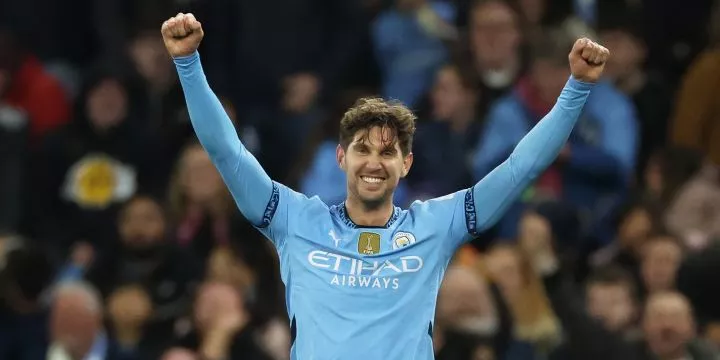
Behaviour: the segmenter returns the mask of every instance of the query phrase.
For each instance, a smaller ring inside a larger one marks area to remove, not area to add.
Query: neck
[[[380,203],[376,206],[369,205],[352,196],[349,196],[345,203],[346,210],[351,220],[356,224],[362,226],[382,227],[385,226],[392,215],[394,208],[391,198]]]
[[[142,335],[140,328],[136,326],[119,326],[115,328],[115,337],[117,341],[121,346],[126,347],[134,347],[140,342]]]

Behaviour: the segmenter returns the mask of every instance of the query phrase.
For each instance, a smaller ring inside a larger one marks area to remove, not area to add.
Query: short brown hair
[[[619,286],[627,288],[628,293],[633,300],[636,300],[638,293],[636,282],[631,273],[621,267],[614,265],[610,265],[599,269],[590,275],[586,282],[586,286],[588,289],[593,286],[599,285],[612,286]]]
[[[355,135],[358,131],[368,131],[374,127],[388,128],[391,132],[391,137],[389,140],[398,142],[403,155],[409,154],[412,147],[412,141],[415,130],[416,115],[406,106],[396,101],[387,101],[381,98],[375,97],[360,98],[350,109],[346,111],[340,123],[340,143],[342,147],[346,149],[348,145],[352,142]]]

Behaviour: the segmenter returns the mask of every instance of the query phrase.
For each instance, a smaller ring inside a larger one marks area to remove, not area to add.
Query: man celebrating
[[[508,159],[473,187],[432,200],[414,203],[406,210],[395,207],[391,199],[399,180],[408,174],[413,160],[411,149],[416,117],[406,106],[376,98],[362,99],[342,116],[340,130],[340,142],[336,151],[338,164],[347,174],[348,197],[343,203],[329,207],[317,197],[309,198],[271,180],[256,160],[242,145],[232,124],[206,80],[197,49],[204,35],[200,22],[191,14],[179,14],[162,24],[162,34],[169,54],[173,57],[180,77],[192,123],[199,139],[223,177],[240,210],[275,246],[279,254],[293,341],[291,359],[433,359],[432,332],[436,299],[446,266],[457,248],[476,233],[493,225],[515,199],[556,157],[569,136],[591,89],[602,73],[608,54],[605,48],[586,39],[578,39],[568,57],[572,74],[554,107],[517,146]]]

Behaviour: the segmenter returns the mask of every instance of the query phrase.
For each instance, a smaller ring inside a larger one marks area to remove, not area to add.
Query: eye
[[[382,152],[382,155],[387,157],[391,157],[395,155],[395,151],[392,149],[387,149]]]
[[[368,154],[369,152],[368,148],[365,146],[356,146],[355,148],[357,153],[362,154]]]

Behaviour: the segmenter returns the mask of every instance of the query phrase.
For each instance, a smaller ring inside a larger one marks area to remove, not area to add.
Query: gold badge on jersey
[[[380,253],[380,235],[375,233],[367,232],[363,232],[359,235],[358,244],[358,252],[365,255],[372,255]]]

